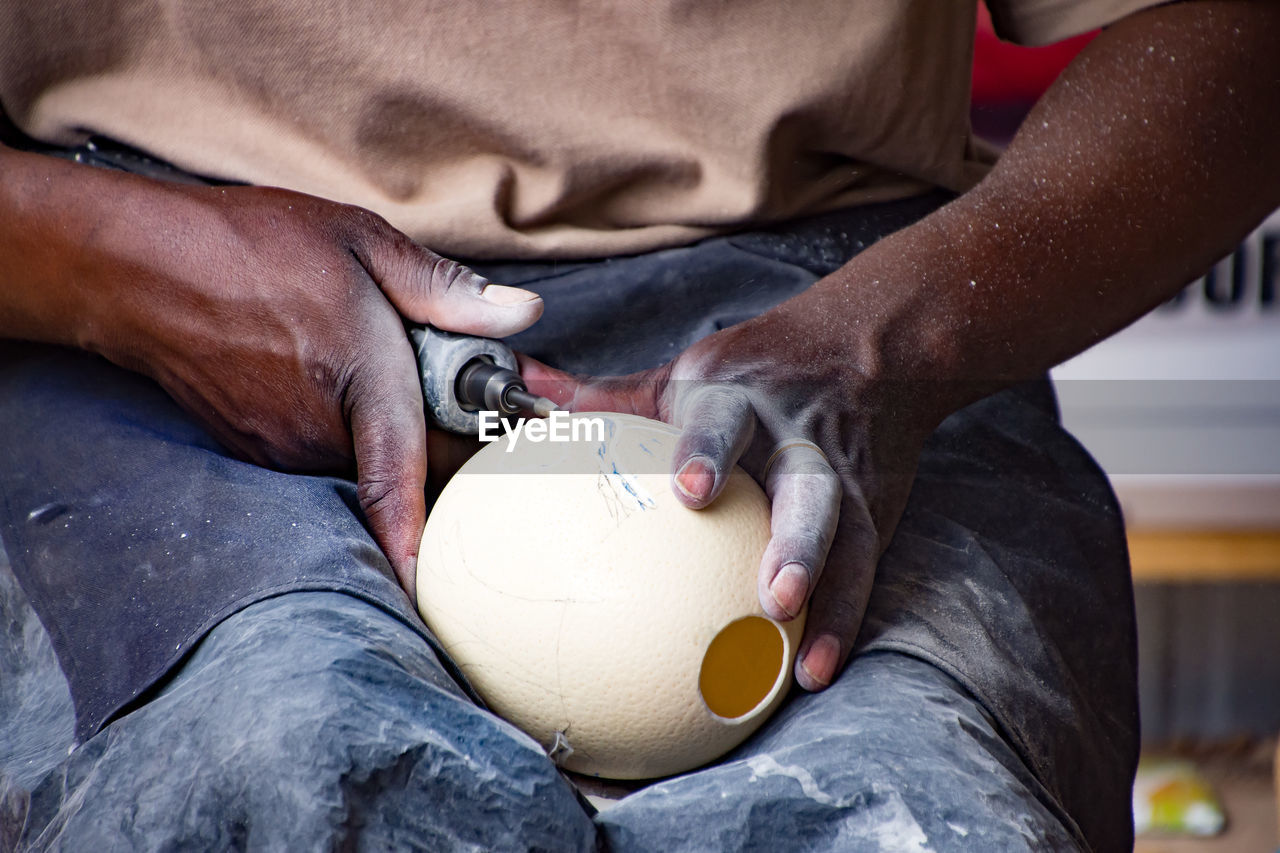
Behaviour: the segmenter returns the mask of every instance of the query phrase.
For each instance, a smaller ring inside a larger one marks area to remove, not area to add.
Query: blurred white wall
[[[1066,425],[1096,457],[1113,480],[1130,524],[1146,527],[1280,528],[1280,214],[1278,210],[1229,257],[1222,260],[1210,275],[1190,285],[1181,296],[1115,336],[1053,370]]]

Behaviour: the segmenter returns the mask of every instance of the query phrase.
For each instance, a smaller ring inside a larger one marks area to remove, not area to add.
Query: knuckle
[[[814,474],[813,489],[818,496],[837,508],[842,504],[845,491],[842,480],[827,467],[824,472]]]
[[[819,457],[815,454],[807,453],[802,460],[797,460],[782,474],[803,479],[807,488],[819,490],[827,496],[838,495],[842,490],[842,482],[840,477],[826,460]]]
[[[749,400],[738,390],[719,383],[700,382],[694,379],[673,379],[677,386],[676,398],[673,408],[673,414],[677,423],[703,428],[729,426],[735,425],[745,419],[752,409]]]
[[[384,217],[366,208],[350,204],[344,204],[340,206],[338,220],[348,233],[364,236],[383,236],[393,229]]]
[[[781,500],[784,496],[798,507],[797,511],[807,518],[833,519],[843,501],[844,491],[842,481],[825,461],[806,453],[806,461],[786,460],[773,466],[768,473],[767,489],[774,500]]]
[[[395,484],[389,480],[365,475],[361,478],[357,487],[357,494],[360,505],[368,512],[383,507],[392,499],[396,492]]]
[[[477,294],[482,286],[481,278],[463,265],[451,259],[429,252],[426,261],[426,279],[429,292],[434,295],[441,296],[452,294],[455,290],[460,291],[466,290]]]
[[[369,517],[398,514],[401,498],[412,486],[408,478],[391,474],[383,475],[376,472],[368,473],[362,470],[357,489],[359,503]]]
[[[712,388],[695,394],[677,403],[675,423],[683,428],[680,446],[683,456],[701,455],[717,460],[727,466],[736,461],[754,437],[755,423],[749,402],[740,394],[726,388]]]
[[[709,424],[691,424],[686,426],[679,443],[677,458],[682,459],[699,456],[711,459],[719,467],[724,467],[731,448],[731,441],[722,431]]]
[[[359,350],[355,352],[345,352],[334,357],[331,368],[334,384],[340,400],[345,420],[349,424],[355,421],[357,413],[365,414],[371,403],[370,389],[377,388],[378,370],[371,350]]]
[[[784,556],[784,562],[793,560],[804,563],[812,572],[814,567],[821,565],[830,543],[830,534],[812,527],[806,526],[785,532],[781,537],[779,553]]]

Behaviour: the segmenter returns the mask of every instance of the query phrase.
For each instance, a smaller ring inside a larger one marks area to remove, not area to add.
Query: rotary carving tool
[[[410,325],[409,332],[417,361],[428,416],[438,427],[457,433],[474,435],[479,433],[478,411],[483,410],[495,411],[501,416],[514,415],[526,410],[544,418],[558,407],[550,400],[531,393],[517,371],[517,362],[510,348],[496,340],[442,331],[433,327]]]

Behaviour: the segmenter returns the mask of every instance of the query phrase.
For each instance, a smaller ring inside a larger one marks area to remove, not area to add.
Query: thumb
[[[424,488],[427,474],[426,432],[421,395],[413,371],[365,370],[352,379],[346,403],[348,421],[351,427],[357,468],[358,500],[372,535],[388,559],[400,585],[415,603],[417,555],[426,515]]]
[[[469,268],[420,246],[379,218],[364,219],[364,232],[356,235],[352,242],[352,252],[401,315],[415,322],[429,324],[443,330],[496,338],[512,335],[532,325],[542,314],[543,302],[540,296],[528,290],[492,283]]]

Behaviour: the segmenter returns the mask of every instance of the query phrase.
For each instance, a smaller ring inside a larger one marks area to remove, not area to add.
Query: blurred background
[[[1117,335],[1053,371],[1066,424],[1107,470],[1125,511],[1136,588],[1144,755],[1134,799],[1140,851],[1269,851],[1277,849],[1276,735],[1280,732],[1280,303],[1280,214],[1278,210],[1205,277],[1189,285],[1178,297]],[[1094,34],[1041,48],[1021,48],[999,41],[983,7],[975,45],[972,120],[975,132],[998,147],[1007,143],[1032,103]]]

